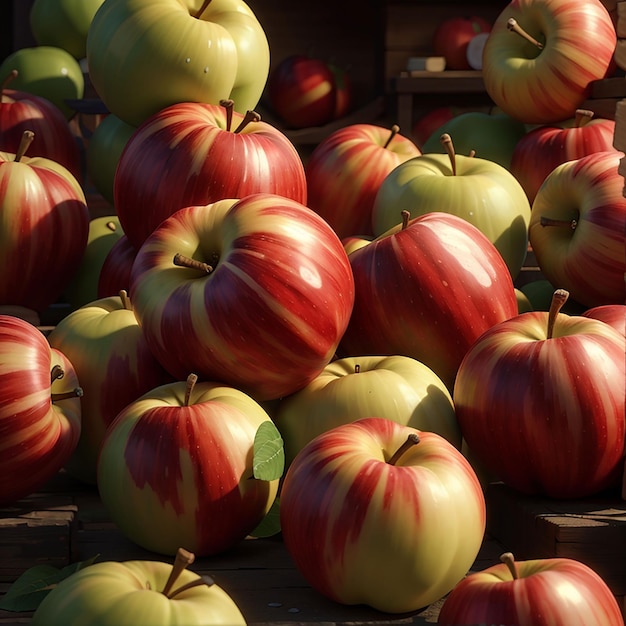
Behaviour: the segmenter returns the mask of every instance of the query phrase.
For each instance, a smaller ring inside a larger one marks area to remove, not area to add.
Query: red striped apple
[[[622,334],[626,335],[626,304],[609,304],[590,308],[581,313],[582,316],[600,320],[612,326]]]
[[[589,95],[592,81],[605,78],[611,68],[617,39],[614,23],[601,0],[511,0],[495,20],[483,50],[482,74],[486,91],[497,107],[517,119],[530,124],[548,124],[571,118]]]
[[[495,475],[507,485],[526,494],[540,494],[558,498],[583,498],[616,486],[622,477],[625,436],[626,387],[625,336],[601,320],[559,313],[568,293],[557,289],[550,312],[540,311],[524,313],[496,325],[484,333],[469,350],[459,368],[453,392],[453,398],[462,433],[473,453]]]
[[[350,318],[354,299],[354,284],[349,262],[341,241],[322,218],[300,203],[275,194],[253,194],[238,200],[224,200],[204,206],[182,208],[161,224],[140,248],[132,268],[130,292],[139,323],[155,356],[174,377],[182,378],[191,370],[206,380],[216,380],[240,388],[259,400],[275,399],[294,392],[312,380],[332,359]]]
[[[308,158],[305,168],[307,180],[307,205],[323,217],[333,228],[340,238],[356,235],[363,236],[372,235],[372,209],[376,195],[384,179],[399,164],[422,153],[412,141],[399,133],[399,127],[394,125],[390,129],[373,124],[360,123],[348,125],[333,132],[319,143]]]
[[[386,613],[402,613],[417,610],[442,598],[464,577],[478,554],[485,532],[485,502],[481,486],[472,468],[460,452],[441,436],[406,426],[385,418],[370,417],[339,426],[317,436],[299,452],[285,475],[280,502],[280,519],[284,543],[297,568],[313,588],[334,601],[344,604],[365,604]]]
[[[561,557],[516,561],[511,553],[504,553],[501,557],[502,564],[497,564],[483,570],[474,572],[458,583],[446,599],[439,613],[437,624],[441,626],[473,626],[477,624],[514,624],[518,626],[537,626],[550,624],[556,626],[623,626],[624,621],[620,607],[613,593],[597,572],[580,561]]]
[[[196,382],[197,377],[191,373],[186,380],[163,385],[143,395],[123,409],[109,427],[101,447],[98,464],[98,489],[108,513],[124,535],[137,544],[156,553],[174,555],[180,545],[186,545],[200,557],[227,551],[252,532],[269,510],[277,494],[278,480],[267,481],[255,478],[253,472],[254,437],[262,423],[271,421],[264,408],[238,389],[209,382]]]
[[[303,163],[295,147],[283,133],[250,111],[245,117],[232,110],[232,101],[227,101],[223,106],[197,103],[183,103],[170,106],[146,120],[128,140],[120,157],[114,181],[114,204],[125,234],[137,249],[153,230],[176,210],[187,206],[210,203],[226,198],[241,198],[246,195],[261,192],[279,194],[306,205],[306,177]]]
[[[79,397],[82,393],[73,365],[63,353],[51,347],[39,329],[26,321],[10,315],[0,315],[0,503],[4,505],[12,503],[40,488],[62,468],[76,447],[81,432],[81,406]]]

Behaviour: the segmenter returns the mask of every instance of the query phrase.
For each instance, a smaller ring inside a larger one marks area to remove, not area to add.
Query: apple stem
[[[540,225],[544,227],[548,226],[552,226],[569,227],[572,231],[576,230],[578,223],[577,219],[573,219],[569,221],[565,220],[559,220],[542,216],[540,219]]]
[[[64,371],[62,367],[57,364],[52,368],[51,373],[51,384],[55,381],[63,378],[64,376]]]
[[[14,69],[9,72],[9,73],[5,78],[0,86],[0,92],[3,92],[14,79],[17,78],[18,74],[18,70]]]
[[[208,6],[210,4],[211,0],[204,0],[203,4],[202,5],[198,11],[192,16],[195,18],[199,20],[202,14]]]
[[[390,133],[383,147],[383,148],[387,149],[390,144],[395,136],[399,133],[400,129],[399,125],[394,124],[390,129]]]
[[[236,134],[240,133],[246,126],[252,122],[258,122],[261,120],[261,116],[257,112],[248,110],[245,115],[243,119],[239,125],[234,131],[235,135]]]
[[[186,584],[179,587],[167,595],[168,599],[171,599],[182,592],[195,587],[202,585],[211,586],[215,584],[214,580],[208,575],[203,575],[192,581]]]
[[[517,580],[519,577],[513,554],[510,552],[505,552],[500,557],[500,561],[505,564],[508,568],[514,580]]]
[[[448,133],[443,133],[440,138],[440,142],[445,149],[448,156],[449,156],[452,172],[453,175],[456,175],[456,156],[454,146],[451,137]]]
[[[184,402],[184,406],[189,406],[191,394],[199,377],[196,374],[192,373],[188,375],[185,395]]]
[[[550,339],[553,337],[554,328],[557,317],[559,313],[569,296],[569,292],[564,289],[556,289],[553,294],[548,314],[547,333],[547,338]]]
[[[28,149],[34,138],[34,134],[33,131],[25,130],[22,135],[22,137],[16,153],[14,161],[18,163],[25,154]]]
[[[586,124],[594,117],[594,112],[590,110],[584,109],[577,109],[575,113],[575,126],[578,127],[584,126]]]
[[[83,390],[81,387],[77,387],[70,391],[57,393],[51,393],[51,399],[52,403],[56,403],[56,402],[71,398],[82,397],[83,395]]]
[[[515,18],[510,18],[507,22],[507,27],[509,30],[518,34],[541,50],[543,49],[544,45],[534,38],[522,28],[520,27]]]
[[[186,256],[179,253],[176,253],[173,260],[174,265],[202,271],[208,274],[212,273],[214,269],[211,265],[191,258]]]
[[[391,457],[388,461],[388,464],[395,465],[404,454],[412,447],[420,442],[419,436],[415,433],[410,433],[407,438],[407,439],[396,451]]]
[[[410,220],[410,212],[407,210],[403,210],[401,213],[402,223],[401,221],[402,226],[401,226],[403,230],[407,228]]]
[[[468,155],[471,158],[475,157],[476,153],[476,151],[475,149],[471,149]]]
[[[108,221],[106,224],[106,228],[112,232],[116,232],[117,230],[117,226],[115,222],[113,221]]]
[[[130,300],[130,299],[126,290],[120,290],[118,294],[121,300],[124,309],[127,310],[133,310]]]
[[[226,111],[226,129],[229,133],[232,125],[232,121],[234,106],[234,101],[231,99],[221,99],[220,104]]]
[[[360,368],[360,364],[357,363],[354,367],[354,373],[356,374],[360,373],[361,367]]]
[[[172,569],[162,591],[163,595],[169,597],[170,592],[174,584],[183,571],[194,562],[195,558],[194,554],[180,547],[177,551]]]

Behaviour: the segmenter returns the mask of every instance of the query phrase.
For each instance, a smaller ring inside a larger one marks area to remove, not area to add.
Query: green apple
[[[14,89],[34,94],[45,98],[54,103],[64,114],[67,119],[74,115],[74,111],[66,104],[66,100],[80,99],[84,97],[85,82],[83,73],[79,63],[71,54],[62,48],[51,46],[36,46],[21,48],[6,57],[0,66],[0,76],[5,77],[9,75],[12,70],[17,70],[18,74],[10,85]]]
[[[38,45],[61,47],[77,59],[83,59],[86,55],[86,43],[88,30],[96,12],[104,0],[34,0],[29,15],[31,31],[34,38]]]
[[[338,359],[327,365],[321,373],[304,388],[281,401],[275,415],[275,423],[284,440],[286,460],[289,464],[298,452],[316,436],[334,427],[354,421],[360,418],[373,416],[384,417],[404,425],[438,433],[460,450],[462,440],[450,394],[442,380],[428,367],[415,359],[404,356],[364,356]]]
[[[515,288],[515,293],[517,298],[518,306],[518,312],[520,313],[532,311],[534,310],[532,303],[528,297],[521,289]]]
[[[233,99],[236,112],[244,113],[258,104],[269,74],[269,46],[264,30],[247,4],[241,0],[107,0],[94,17],[87,37],[87,59],[91,81],[109,111],[131,125],[137,126],[151,115],[172,104],[183,102],[199,102],[217,104],[224,99]]]
[[[475,151],[476,156],[493,161],[509,169],[513,152],[518,142],[527,132],[526,125],[504,113],[489,113],[481,111],[469,111],[455,116],[446,122],[429,137],[422,147],[422,153],[444,153],[445,151],[440,142],[440,135],[447,133],[453,138],[457,150],[460,154],[469,155],[471,151]]]
[[[39,605],[32,618],[32,626],[75,626],[87,624],[103,626],[136,626],[140,624],[154,626],[171,626],[175,625],[196,626],[217,625],[232,626],[245,626],[246,621],[236,603],[224,589],[215,584],[211,577],[198,575],[186,567],[195,561],[193,553],[180,549],[173,566],[156,560],[108,561],[93,564],[78,570],[53,588]]]

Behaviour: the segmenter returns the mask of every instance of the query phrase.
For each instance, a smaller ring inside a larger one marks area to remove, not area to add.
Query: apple
[[[615,151],[593,153],[559,165],[549,174],[538,191],[533,203],[529,231],[529,240],[542,273],[554,285],[568,290],[572,298],[587,308],[600,305],[617,303],[622,304],[626,301],[626,285],[624,278],[626,271],[626,199],[623,194],[624,180],[618,169],[623,154]]]
[[[123,234],[117,215],[105,215],[90,219],[87,242],[83,256],[71,280],[64,291],[65,299],[73,310],[92,302],[98,299],[98,284],[102,266],[111,248]]]
[[[108,114],[98,124],[89,138],[86,148],[86,169],[89,180],[95,188],[110,204],[114,205],[114,183],[115,173],[122,153],[126,145],[137,128],[129,125],[113,114]]]
[[[589,96],[591,83],[604,78],[611,67],[617,39],[615,27],[605,6],[598,0],[511,0],[496,19],[484,47],[482,74],[486,92],[502,111],[517,119],[529,124],[544,124],[556,122],[573,117],[575,112]]]
[[[286,460],[289,464],[299,451],[316,436],[337,426],[354,421],[360,418],[374,416],[383,417],[411,427],[439,434],[460,450],[461,446],[461,436],[450,393],[439,377],[429,368],[415,359],[395,355],[391,356],[368,356],[337,359],[328,364],[321,373],[304,388],[285,398],[279,403],[274,416],[274,421],[284,440]]]
[[[127,405],[109,426],[102,443],[98,463],[98,487],[102,501],[111,518],[125,536],[141,547],[160,554],[174,554],[180,545],[186,545],[199,556],[209,556],[231,549],[251,532],[267,514],[277,495],[278,479],[270,481],[255,478],[253,472],[253,447],[259,426],[272,420],[261,406],[240,390],[211,382],[198,382],[196,374],[190,374],[187,379],[160,386]]]
[[[320,141],[307,159],[305,170],[307,182],[307,206],[322,216],[331,226],[340,238],[356,235],[372,235],[371,213],[376,194],[386,176],[399,164],[422,153],[411,140],[400,133],[397,125],[387,128],[375,124],[358,123],[348,125],[338,129]]]
[[[527,132],[515,146],[511,160],[510,170],[525,190],[531,205],[539,188],[549,173],[559,165],[567,161],[574,160],[591,153],[615,150],[613,144],[615,129],[615,121],[610,119],[594,118],[594,113],[586,109],[577,109],[575,117],[558,123],[541,125]]]
[[[445,57],[447,70],[472,70],[467,59],[467,46],[474,36],[480,33],[488,33],[491,29],[491,21],[479,16],[453,16],[443,20],[438,24],[434,33],[432,46],[435,55]]]
[[[401,211],[408,210],[413,218],[433,211],[449,213],[464,219],[480,230],[496,248],[506,263],[512,278],[516,278],[526,258],[528,247],[528,228],[531,217],[531,208],[525,193],[518,181],[507,169],[491,160],[456,153],[456,143],[450,135],[444,133],[441,137],[441,144],[447,155],[427,153],[399,164],[382,182],[375,198],[372,210],[372,222],[374,234],[379,236],[402,221]]]
[[[501,112],[466,111],[456,115],[436,129],[426,141],[420,146],[423,153],[446,153],[445,147],[441,145],[440,136],[445,133],[451,135],[458,153],[468,155],[473,152],[477,157],[495,162],[505,168],[510,169],[512,157],[517,143],[527,134],[526,125]]]
[[[140,623],[152,626],[173,626],[178,623],[187,626],[205,626],[209,624],[217,626],[246,626],[246,620],[231,596],[208,575],[200,576],[187,568],[196,560],[193,553],[180,548],[172,565],[153,559],[148,560],[108,561],[94,563],[75,572],[55,586],[46,596],[33,614],[31,623],[35,626],[77,626],[82,623],[98,624],[102,626],[135,626]]]
[[[114,205],[125,233],[137,250],[149,234],[167,217],[180,208],[263,192],[282,195],[306,205],[307,182],[304,165],[294,145],[279,129],[263,121],[253,111],[244,116],[233,110],[233,101],[225,101],[220,105],[197,103],[180,103],[166,108],[146,120],[129,139],[120,157],[114,180]]]
[[[604,580],[592,568],[575,559],[560,557],[515,561],[513,553],[505,553],[500,556],[501,563],[472,573],[458,583],[446,598],[438,616],[437,625],[442,626],[471,626],[477,624],[514,624],[518,626],[535,626],[549,623],[555,626],[623,626],[624,620],[617,600]]]
[[[76,113],[65,101],[83,98],[85,89],[85,81],[83,73],[78,61],[68,52],[61,48],[53,46],[34,46],[20,48],[7,56],[0,65],[0,77],[4,78],[14,70],[18,72],[11,85],[15,90],[27,92],[47,99],[57,106],[68,120]]]
[[[102,298],[119,294],[120,290],[128,290],[130,286],[130,279],[132,267],[137,254],[137,250],[129,241],[126,235],[122,235],[111,247],[104,260],[101,267],[97,285],[97,298]]]
[[[66,466],[67,472],[84,483],[97,484],[96,472],[98,455],[107,428],[122,409],[142,395],[163,384],[172,382],[172,378],[153,356],[135,317],[131,302],[126,292],[121,291],[119,295],[92,301],[71,312],[58,322],[47,337],[50,345],[70,358],[84,393],[81,399],[82,425],[81,436],[75,451]]]
[[[538,278],[522,285],[519,290],[530,302],[533,310],[542,311],[549,311],[554,293],[556,288],[551,282],[544,278]],[[569,296],[561,310],[564,313],[576,315],[580,315],[588,308],[576,302]]]
[[[418,116],[411,130],[411,137],[415,142],[419,148],[444,124],[463,111],[463,110],[455,106],[446,105],[433,108]]]
[[[354,104],[354,87],[351,75],[350,69],[331,61],[327,64],[333,73],[335,85],[335,105],[333,115],[333,120],[341,119],[350,113]]]
[[[534,310],[533,305],[531,301],[525,293],[520,289],[516,288],[515,291],[518,303],[518,313],[526,312]]]
[[[70,172],[60,164],[45,158],[24,156],[35,134],[27,130],[16,154],[0,151],[0,209],[3,219],[0,229],[0,260],[3,270],[0,276],[0,304],[21,305],[40,313],[61,296],[81,260],[87,244],[89,225],[89,213],[82,188]]]
[[[108,0],[95,14],[88,32],[86,54],[91,82],[110,112],[132,126],[138,126],[150,116],[175,103],[194,102],[218,104],[220,100],[229,98],[234,101],[236,111],[241,114],[256,107],[267,82],[270,64],[269,45],[264,31],[250,7],[241,0],[192,0],[182,3],[177,0]]]
[[[291,128],[299,128],[321,126],[335,119],[337,96],[335,74],[327,62],[321,59],[302,54],[293,54],[282,59],[272,70],[269,76],[267,86],[267,97],[272,108],[284,124]]]
[[[435,372],[451,391],[458,367],[466,352],[479,336],[493,325],[517,314],[518,306],[512,279],[504,260],[492,243],[474,225],[455,215],[435,211],[412,219],[405,210],[402,227],[392,230],[350,254],[349,259],[355,281],[355,301],[349,325],[341,340],[339,355],[344,356],[381,355],[402,355],[411,357],[423,363]]]
[[[181,209],[165,220],[141,246],[132,267],[130,291],[139,323],[155,356],[175,378],[182,378],[191,370],[203,379],[219,381],[241,389],[260,401],[279,398],[305,386],[331,361],[350,318],[354,297],[354,282],[348,258],[340,240],[324,220],[301,203],[273,194],[253,194],[238,200],[223,200],[204,206],[192,206]]]
[[[626,335],[626,304],[607,304],[589,308],[581,313],[582,316],[600,320],[610,325],[623,335]]]
[[[568,296],[567,291],[559,289],[554,292],[553,304],[549,312],[539,311],[524,313],[495,325],[484,333],[470,348],[459,367],[453,392],[453,400],[463,436],[472,450],[488,469],[506,484],[522,493],[559,498],[585,498],[616,486],[622,477],[625,435],[626,387],[625,336],[604,322],[581,316],[571,316],[558,311]]]
[[[86,55],[86,42],[89,28],[96,12],[105,0],[34,0],[30,8],[29,21],[31,32],[37,44],[58,47],[64,49],[78,60],[83,59]]]
[[[28,92],[11,89],[10,85],[18,76],[17,70],[12,70],[0,86],[0,151],[17,153],[24,131],[31,131],[35,135],[29,149],[30,156],[41,156],[58,162],[70,171],[78,181],[82,181],[82,161],[78,143],[66,119],[57,106],[48,100]]]
[[[364,604],[387,613],[403,613],[419,609],[440,599],[460,581],[474,562],[482,542],[485,529],[485,501],[479,481],[469,463],[453,445],[437,434],[423,431],[381,417],[369,417],[336,427],[317,436],[299,452],[285,475],[280,498],[280,518],[283,541],[298,570],[315,590],[335,601],[347,605]]]
[[[72,364],[63,353],[51,347],[39,329],[27,321],[12,315],[0,314],[0,505],[11,504],[39,489],[61,469],[76,447],[81,429],[81,408],[79,396],[82,392]]]

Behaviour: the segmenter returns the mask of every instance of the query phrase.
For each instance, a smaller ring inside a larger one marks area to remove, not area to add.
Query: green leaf
[[[279,498],[277,497],[274,501],[270,509],[266,515],[256,528],[249,534],[252,536],[258,538],[270,537],[276,535],[281,531],[279,509]]]
[[[259,480],[271,481],[279,479],[283,475],[285,464],[285,460],[283,440],[277,428],[271,420],[267,420],[260,425],[256,432],[253,447],[253,477]]]
[[[13,583],[7,592],[0,600],[0,609],[15,612],[24,612],[35,611],[46,596],[53,588],[63,580],[79,570],[91,564],[97,559],[98,555],[87,560],[71,564],[60,569],[50,565],[40,565],[30,568],[21,574],[19,578]]]

